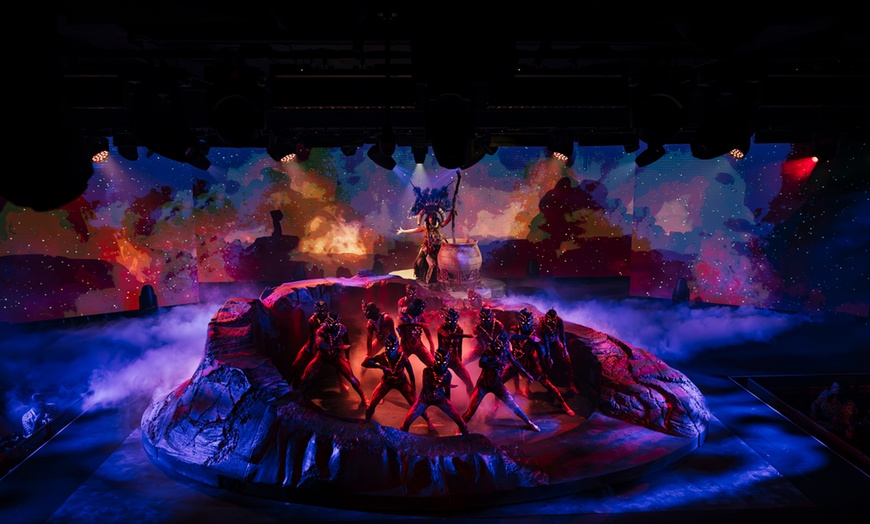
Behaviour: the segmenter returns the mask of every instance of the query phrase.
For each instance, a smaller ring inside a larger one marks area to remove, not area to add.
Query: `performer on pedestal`
[[[414,265],[415,278],[419,281],[428,284],[437,283],[437,260],[443,239],[442,228],[453,221],[455,213],[454,205],[456,193],[451,201],[449,194],[449,186],[421,189],[415,186],[416,199],[409,212],[409,216],[416,217],[417,227],[407,229],[399,228],[396,234],[424,233],[423,240]],[[458,189],[459,179],[455,185]]]

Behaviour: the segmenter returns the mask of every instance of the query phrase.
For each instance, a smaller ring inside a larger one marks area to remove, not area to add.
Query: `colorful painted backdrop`
[[[62,208],[41,213],[0,200],[0,322],[24,322],[138,310],[142,286],[152,285],[161,307],[200,301],[198,283],[245,282],[273,283],[324,276],[349,276],[360,270],[391,271],[410,269],[421,239],[416,234],[399,235],[395,230],[416,225],[408,212],[414,201],[413,187],[448,187],[456,197],[457,218],[444,234],[477,239],[483,257],[482,274],[488,278],[629,276],[631,293],[639,297],[672,298],[677,283],[685,285],[683,298],[699,302],[800,311],[868,315],[868,217],[870,213],[866,146],[842,150],[832,163],[816,164],[787,144],[755,144],[747,159],[694,160],[687,146],[670,146],[667,156],[642,169],[622,147],[576,147],[576,163],[569,169],[538,147],[502,147],[465,171],[440,169],[431,153],[425,164],[415,165],[410,148],[398,148],[394,170],[380,168],[365,156],[366,145],[349,157],[337,149],[313,149],[307,162],[278,164],[261,149],[212,149],[208,171],[140,151],[140,159],[128,162],[113,151],[108,162],[97,165],[84,195]]]

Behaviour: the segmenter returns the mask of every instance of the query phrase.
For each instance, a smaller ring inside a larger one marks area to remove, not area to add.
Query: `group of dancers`
[[[471,333],[467,335],[460,323],[460,312],[454,307],[441,307],[443,317],[433,338],[426,315],[427,300],[419,296],[417,284],[409,283],[397,304],[398,321],[373,302],[362,302],[366,336],[366,354],[361,364],[362,375],[371,369],[381,370],[382,375],[368,399],[350,364],[351,343],[347,329],[336,312],[330,312],[325,301],[317,301],[308,320],[309,338],[297,354],[291,368],[291,387],[310,396],[313,382],[324,366],[331,366],[338,371],[339,388],[347,392],[349,383],[360,397],[360,408],[365,408],[365,421],[371,420],[377,407],[391,390],[399,391],[410,406],[400,428],[406,432],[417,418],[423,417],[430,433],[436,429],[426,410],[432,406],[438,407],[457,425],[459,434],[468,434],[468,423],[477,411],[486,395],[491,393],[496,399],[489,416],[495,415],[500,401],[525,423],[526,429],[541,431],[517,403],[506,385],[512,381],[518,394],[528,397],[530,383],[539,382],[568,416],[575,415],[558,388],[551,381],[547,372],[559,365],[568,377],[571,389],[577,393],[562,320],[553,308],[539,319],[526,307],[516,313],[518,321],[508,329],[496,318],[494,309],[469,293],[469,305],[479,312]],[[469,401],[464,413],[460,413],[451,399],[454,373],[465,386]],[[415,357],[425,366],[421,374],[422,382],[418,396],[411,357]],[[474,381],[465,365],[477,360],[481,371]],[[466,339],[470,339],[471,351],[466,355],[462,354]]]

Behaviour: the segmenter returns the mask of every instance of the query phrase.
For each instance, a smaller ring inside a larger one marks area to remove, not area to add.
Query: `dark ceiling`
[[[552,11],[523,7],[496,14],[461,5],[455,10],[441,4],[384,8],[389,2],[361,2],[352,7],[332,2],[274,3],[252,0],[241,3],[133,1],[87,2],[88,10],[63,1],[56,11],[56,45],[62,114],[85,134],[115,135],[117,143],[141,145],[181,127],[217,146],[263,146],[288,136],[312,146],[341,146],[375,142],[386,127],[394,131],[399,145],[429,144],[446,129],[459,135],[485,137],[493,145],[543,145],[553,133],[567,134],[581,144],[622,145],[637,135],[649,99],[680,108],[676,132],[668,136],[667,143],[688,143],[713,114],[738,115],[753,129],[756,142],[803,142],[831,132],[865,135],[870,125],[870,65],[868,61],[866,21],[855,14],[826,16],[817,9],[806,15],[760,16],[745,13],[691,16],[660,7],[631,7],[621,2],[593,2]],[[49,42],[55,28],[49,22],[44,29]]]

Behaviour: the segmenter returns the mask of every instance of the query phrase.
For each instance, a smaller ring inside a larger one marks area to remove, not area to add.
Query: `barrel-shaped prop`
[[[474,288],[480,283],[480,270],[482,263],[482,256],[476,239],[470,238],[451,238],[443,241],[439,250],[437,259],[438,265],[437,279],[442,286],[450,290]]]

